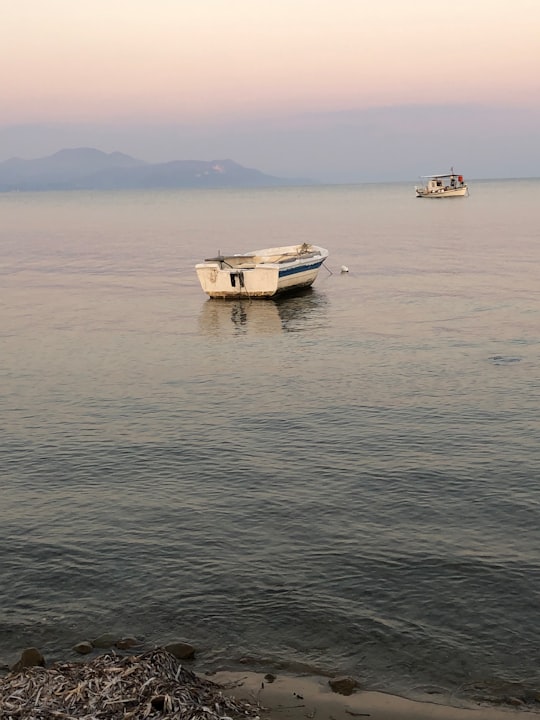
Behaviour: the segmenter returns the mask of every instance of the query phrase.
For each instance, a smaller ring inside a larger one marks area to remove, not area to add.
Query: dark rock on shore
[[[131,637],[128,637],[119,639],[115,642],[115,645],[118,649],[125,650],[138,646],[141,644],[139,640]]]
[[[178,659],[190,659],[194,657],[195,653],[195,648],[188,643],[182,641],[170,643],[163,648],[173,655]]]
[[[21,657],[11,668],[11,672],[16,673],[21,672],[23,669],[38,666],[45,667],[45,660],[41,652],[35,647],[25,649],[22,653]]]
[[[76,644],[73,648],[74,651],[80,654],[87,654],[93,651],[94,647],[92,643],[88,641],[83,641]]]
[[[328,682],[333,692],[338,693],[344,695],[351,695],[359,686],[358,681],[353,678],[347,676],[330,679]]]
[[[117,637],[110,633],[104,633],[91,641],[94,648],[103,648],[103,649],[112,647],[116,643]]]

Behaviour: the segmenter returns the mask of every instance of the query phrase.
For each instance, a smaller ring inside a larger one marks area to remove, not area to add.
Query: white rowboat
[[[198,263],[195,267],[202,289],[212,298],[239,298],[274,297],[282,293],[294,291],[311,286],[317,277],[320,267],[328,256],[328,250],[308,243],[297,245],[273,247],[242,254],[222,255]]]

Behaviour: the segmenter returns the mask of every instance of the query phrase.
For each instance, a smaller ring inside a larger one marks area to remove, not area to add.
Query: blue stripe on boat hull
[[[300,273],[312,270],[319,268],[323,264],[323,259],[312,264],[306,265],[297,266],[285,269],[279,271],[279,278],[280,278]]]

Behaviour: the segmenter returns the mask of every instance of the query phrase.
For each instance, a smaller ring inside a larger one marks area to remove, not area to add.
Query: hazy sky
[[[148,160],[230,158],[275,174],[316,176],[338,180],[385,179],[371,176],[386,168],[382,174],[407,177],[457,164],[469,175],[540,175],[540,0],[175,0],[0,0],[0,90],[0,161],[11,156],[34,157],[76,144],[126,152]],[[489,155],[502,151],[499,167]],[[430,157],[431,167],[421,167]]]

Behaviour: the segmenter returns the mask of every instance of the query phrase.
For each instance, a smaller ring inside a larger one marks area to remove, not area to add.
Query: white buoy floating
[[[349,271],[348,267],[344,265],[342,265],[341,268],[341,273],[348,273]]]

